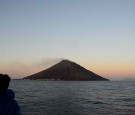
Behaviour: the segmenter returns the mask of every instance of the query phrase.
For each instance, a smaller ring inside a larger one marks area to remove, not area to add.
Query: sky
[[[0,0],[0,73],[7,74],[14,78],[21,78],[35,73],[45,69],[57,63],[63,59],[67,59],[71,60],[88,69],[102,76],[112,80],[117,80],[127,78],[135,78],[135,6],[135,0]]]

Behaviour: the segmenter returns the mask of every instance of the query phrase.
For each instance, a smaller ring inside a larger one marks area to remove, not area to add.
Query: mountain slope
[[[73,62],[66,60],[64,60],[55,65],[47,69],[32,75],[26,77],[23,79],[41,79],[56,80],[75,80],[90,81],[97,81],[104,80],[102,81],[106,80],[105,81],[109,79],[107,79],[102,77],[88,70]]]

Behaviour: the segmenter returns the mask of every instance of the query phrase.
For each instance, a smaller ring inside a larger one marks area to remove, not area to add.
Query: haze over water
[[[135,113],[135,92],[135,82],[124,82],[120,82],[112,81],[114,82],[104,81],[52,81],[46,81],[26,80],[12,80],[10,86],[10,88],[14,90],[16,94],[16,99],[20,105],[21,111],[23,115],[134,115]]]

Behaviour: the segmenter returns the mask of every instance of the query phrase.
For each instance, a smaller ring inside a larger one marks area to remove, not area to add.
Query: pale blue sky
[[[9,65],[15,60],[25,63],[30,60],[34,60],[30,63],[44,58],[55,57],[66,58],[75,61],[81,65],[88,67],[87,63],[94,65],[100,69],[100,68],[110,64],[115,63],[119,65],[122,63],[126,63],[125,66],[132,66],[132,70],[135,66],[135,4],[135,0],[0,0],[0,58],[2,65],[7,64]],[[133,75],[135,74],[131,72]]]

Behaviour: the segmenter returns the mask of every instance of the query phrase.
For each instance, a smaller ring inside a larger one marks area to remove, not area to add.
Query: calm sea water
[[[14,90],[16,94],[16,99],[18,102],[21,109],[21,113],[24,115],[135,115],[135,82],[122,82],[110,81],[112,82],[107,81],[103,82],[83,81],[50,81],[18,80],[12,80],[10,86],[10,88]]]

